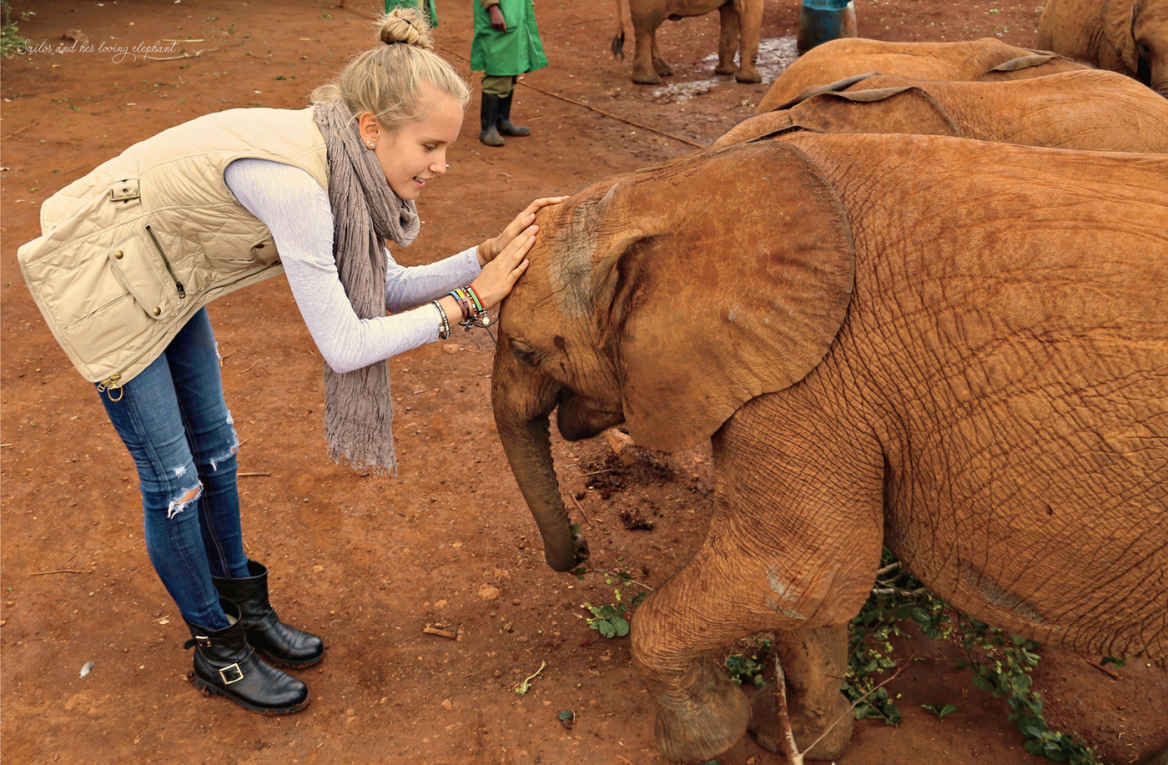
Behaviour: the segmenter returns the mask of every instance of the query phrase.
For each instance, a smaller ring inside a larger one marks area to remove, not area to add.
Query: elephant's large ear
[[[599,331],[610,335],[621,383],[625,421],[636,442],[666,450],[692,444],[711,436],[746,400],[796,384],[824,358],[844,319],[854,282],[854,250],[850,226],[839,198],[809,158],[800,149],[780,141],[767,141],[703,153],[657,169],[610,193],[610,205],[627,211],[627,231],[636,231],[594,272]]]

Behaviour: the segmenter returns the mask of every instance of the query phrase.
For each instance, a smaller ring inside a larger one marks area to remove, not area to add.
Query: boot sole
[[[294,705],[286,707],[263,707],[251,703],[225,689],[203,679],[196,674],[192,674],[190,678],[191,683],[202,693],[209,696],[223,696],[240,706],[252,711],[271,716],[276,716],[296,713],[304,709],[310,703],[310,696],[306,696],[304,700]]]
[[[265,653],[256,648],[256,653],[268,664],[284,668],[297,669],[305,669],[319,664],[324,659],[324,652],[314,658],[298,661],[285,659]]]

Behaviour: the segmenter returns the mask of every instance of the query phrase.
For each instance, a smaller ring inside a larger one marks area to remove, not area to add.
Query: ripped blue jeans
[[[136,463],[144,512],[144,536],[150,561],[186,621],[212,631],[229,626],[211,577],[250,577],[242,543],[236,461],[238,442],[222,389],[217,348],[205,307],[193,316],[157,360],[123,386],[100,394],[110,419]]]

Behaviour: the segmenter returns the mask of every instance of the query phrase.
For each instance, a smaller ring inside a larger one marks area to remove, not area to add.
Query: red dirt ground
[[[400,477],[360,477],[327,461],[322,435],[322,365],[281,278],[230,296],[210,307],[239,438],[247,551],[271,567],[274,601],[285,619],[323,634],[330,648],[323,665],[300,673],[311,687],[313,704],[301,715],[268,719],[198,695],[184,678],[190,667],[185,627],[146,559],[134,469],[95,396],[53,342],[18,274],[16,247],[37,234],[38,206],[52,192],[136,140],[208,111],[251,105],[298,107],[354,53],[373,44],[376,2],[195,0],[89,0],[81,3],[16,2],[21,32],[38,46],[31,55],[3,60],[2,387],[2,741],[4,762],[472,763],[662,763],[653,746],[653,710],[630,663],[627,639],[605,640],[587,627],[581,603],[614,600],[600,573],[577,578],[551,571],[495,436],[488,395],[492,342],[479,332],[392,359]],[[718,15],[665,24],[658,41],[676,71],[670,88],[634,86],[607,48],[616,23],[610,2],[587,8],[567,0],[539,0],[537,11],[551,66],[524,78],[512,115],[534,134],[491,150],[477,142],[477,93],[446,177],[428,188],[420,205],[427,227],[400,260],[425,263],[493,234],[532,197],[576,191],[587,182],[684,154],[712,141],[749,112],[767,88],[712,77]],[[706,454],[647,455],[629,467],[612,461],[602,439],[592,442],[554,445],[561,477],[598,569],[626,571],[648,586],[658,586],[693,553],[711,510]],[[896,652],[922,658],[893,683],[905,719],[899,729],[862,721],[840,765],[919,763],[1020,765],[1031,762],[1001,703],[976,690],[944,646],[909,640]],[[1098,670],[1087,659],[1047,650],[1036,676],[1052,724],[1094,740],[1112,763],[1130,763],[1141,748],[1167,744],[1163,714],[1168,678],[1140,662]],[[996,34],[1011,43],[1033,45],[1038,0],[942,2],[857,0],[861,35],[893,40],[956,40]],[[471,12],[441,5],[438,48],[467,75]],[[798,0],[766,0],[764,40],[794,35]],[[746,738],[718,760],[724,764],[779,762]],[[651,531],[626,529],[620,513],[638,513],[655,524]],[[919,708],[925,703],[960,707],[942,722]],[[528,694],[517,695],[515,685],[543,665]],[[422,632],[429,624],[458,633],[457,641]],[[772,78],[782,63],[766,52],[760,61]],[[575,727],[562,728],[557,714],[574,711]]]

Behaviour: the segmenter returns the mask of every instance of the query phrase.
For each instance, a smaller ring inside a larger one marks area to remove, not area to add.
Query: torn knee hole
[[[202,492],[202,484],[200,483],[188,490],[180,497],[170,502],[168,506],[167,517],[169,519],[173,518],[187,508],[189,505],[200,497]]]

